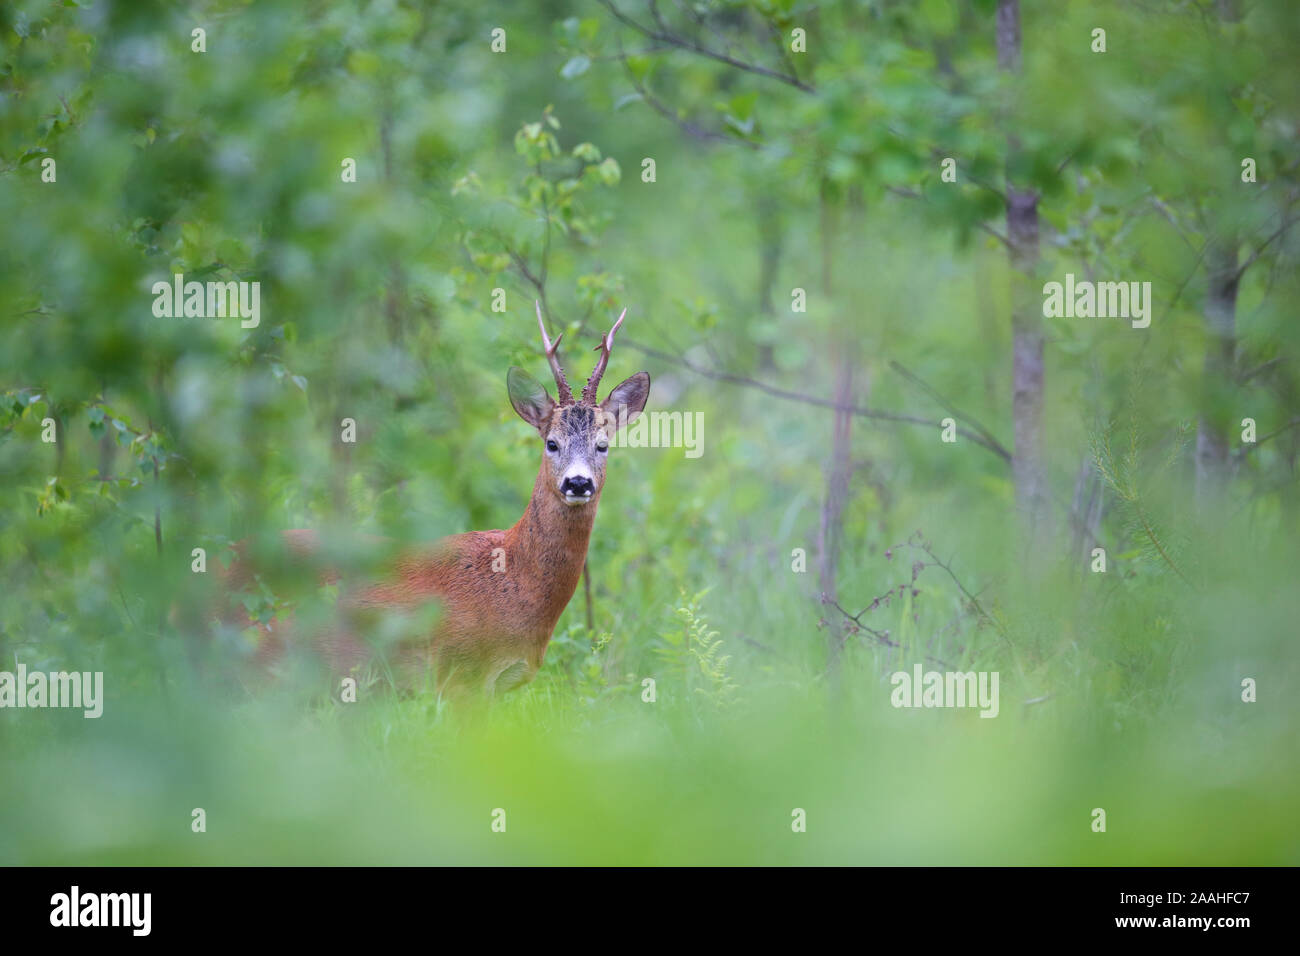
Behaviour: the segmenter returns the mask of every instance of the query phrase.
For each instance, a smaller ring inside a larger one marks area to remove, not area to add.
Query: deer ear
[[[510,367],[507,376],[507,384],[510,401],[514,409],[521,418],[541,432],[551,417],[555,404],[541,383],[519,367]]]
[[[600,406],[607,414],[614,416],[616,423],[616,429],[633,421],[641,414],[647,402],[650,386],[650,378],[647,372],[640,371],[615,387]]]

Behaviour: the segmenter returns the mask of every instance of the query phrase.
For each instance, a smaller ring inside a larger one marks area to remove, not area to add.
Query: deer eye
[[[558,443],[554,440],[547,440],[546,445],[547,450],[551,452],[557,452],[559,449]]]
[[[609,447],[607,443],[601,442],[596,445],[596,450],[601,453],[607,453]]]

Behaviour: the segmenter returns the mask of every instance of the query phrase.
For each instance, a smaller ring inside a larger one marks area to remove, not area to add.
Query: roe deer
[[[511,405],[523,420],[538,430],[542,442],[541,463],[528,506],[515,526],[505,530],[473,531],[448,537],[432,546],[400,555],[386,581],[342,593],[339,599],[340,621],[316,641],[332,669],[345,674],[368,662],[373,653],[355,626],[359,614],[399,610],[408,613],[435,601],[442,614],[430,633],[395,650],[396,669],[408,686],[413,679],[436,671],[438,693],[483,691],[494,696],[531,681],[540,667],[555,626],[574,593],[585,564],[589,540],[606,474],[606,458],[612,433],[639,416],[647,402],[651,378],[642,370],[615,387],[603,402],[597,402],[597,391],[626,308],[596,348],[601,353],[579,399],[575,401],[558,359],[559,336],[550,341],[538,303],[537,312],[543,347],[557,386],[559,402],[552,400],[544,386],[517,366],[508,369],[507,388]],[[285,531],[285,543],[299,558],[319,552],[320,543],[313,531]],[[265,628],[258,663],[270,663],[284,647],[282,624]],[[251,581],[252,572],[241,554],[225,575],[226,588],[235,590]],[[238,624],[248,626],[248,618],[236,609]],[[334,583],[339,575],[330,571],[325,580]]]

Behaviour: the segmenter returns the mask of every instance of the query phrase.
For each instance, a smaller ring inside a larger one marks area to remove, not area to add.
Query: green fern
[[[681,600],[672,613],[681,626],[662,635],[667,646],[656,649],[657,653],[669,664],[670,668],[685,684],[693,699],[702,699],[715,709],[737,703],[739,686],[728,673],[729,655],[722,653],[723,644],[718,631],[711,629],[701,610],[701,604],[709,588],[688,597],[684,589],[681,593]]]

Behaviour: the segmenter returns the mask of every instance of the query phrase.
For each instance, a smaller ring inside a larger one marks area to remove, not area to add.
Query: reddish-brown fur
[[[401,553],[381,583],[349,589],[340,594],[338,622],[313,641],[335,672],[348,675],[372,660],[374,655],[361,625],[369,612],[415,611],[435,601],[442,612],[432,633],[394,648],[387,658],[393,673],[405,686],[414,686],[435,673],[438,691],[504,692],[531,680],[541,666],[554,629],[580,581],[605,475],[605,444],[616,428],[639,415],[648,394],[649,377],[640,372],[616,388],[601,406],[594,403],[594,384],[582,402],[555,405],[542,387],[517,369],[511,400],[519,414],[536,427],[543,441],[542,461],[527,508],[517,524],[506,530],[476,531],[451,536],[430,547]],[[284,652],[291,621],[277,621],[263,629],[257,659],[262,666],[274,663]],[[566,503],[562,479],[576,468],[592,480],[594,491],[584,505]],[[309,560],[321,551],[316,533],[297,529],[283,533],[288,551]],[[224,577],[228,590],[239,590],[251,582],[252,573],[242,552]],[[245,627],[248,621],[241,607],[225,617]],[[514,387],[536,387],[521,400],[513,392]],[[326,583],[338,583],[338,574],[328,570],[321,576]],[[610,332],[598,371],[602,371],[613,336]],[[632,411],[620,421],[615,419],[616,408]],[[550,438],[562,447],[549,451]],[[547,340],[548,359],[555,350]],[[557,381],[563,376],[555,362]]]
[[[347,607],[413,610],[430,601],[438,601],[443,614],[427,646],[399,649],[398,665],[406,681],[418,680],[423,666],[436,670],[440,691],[452,686],[500,693],[532,680],[541,664],[555,626],[574,593],[582,573],[599,497],[579,509],[567,506],[555,492],[544,461],[526,511],[516,524],[507,530],[475,531],[448,537],[432,550],[401,557],[390,580],[341,599]],[[321,642],[332,668],[343,673],[366,661],[371,651],[353,633],[335,632]],[[501,572],[492,571],[494,560],[505,567]],[[288,532],[292,535],[311,535],[307,532]]]

